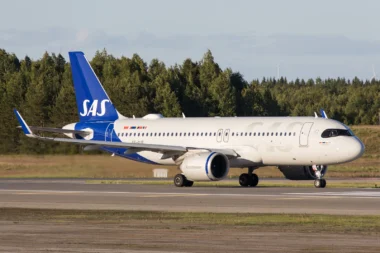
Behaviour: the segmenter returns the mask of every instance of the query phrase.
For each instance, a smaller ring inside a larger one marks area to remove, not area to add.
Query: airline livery
[[[360,157],[364,151],[364,145],[345,124],[331,119],[322,111],[322,117],[262,117],[165,118],[159,114],[149,114],[141,118],[126,118],[118,112],[103,88],[85,56],[82,52],[70,52],[69,54],[78,110],[79,122],[67,125],[62,128],[52,128],[28,126],[16,109],[15,114],[26,136],[46,141],[64,142],[85,145],[84,150],[102,150],[118,156],[144,163],[179,166],[182,173],[174,176],[174,184],[179,187],[192,186],[194,181],[217,181],[226,178],[231,167],[248,168],[248,172],[240,175],[239,182],[242,187],[255,187],[260,179],[253,173],[258,167],[277,166],[286,178],[293,180],[315,180],[314,185],[319,188],[323,188],[327,185],[324,176],[329,165],[352,161]],[[32,131],[43,131],[63,134],[70,138],[55,138],[36,135]]]

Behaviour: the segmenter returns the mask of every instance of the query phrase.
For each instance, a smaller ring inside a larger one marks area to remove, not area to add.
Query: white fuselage
[[[340,129],[349,130],[347,126],[337,121],[329,119],[309,117],[237,117],[215,118],[161,118],[153,117],[117,120],[107,128],[114,132],[121,142],[170,145],[210,149],[233,149],[241,156],[231,160],[231,166],[238,167],[276,165],[309,165],[320,164],[327,165],[348,162],[360,157],[364,151],[364,146],[359,139],[353,136],[339,136],[328,138],[321,138],[322,132],[327,129]],[[162,154],[155,152],[143,151],[137,153],[150,161],[160,164],[174,164],[173,159],[162,159]],[[113,133],[105,133],[105,141],[112,141]]]

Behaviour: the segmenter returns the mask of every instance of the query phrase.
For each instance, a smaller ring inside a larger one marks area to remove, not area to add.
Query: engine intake
[[[292,180],[313,180],[324,176],[324,175],[327,171],[327,166],[325,165],[315,165],[311,166],[278,166],[279,170],[283,173],[286,178]]]
[[[202,153],[197,153],[190,156],[186,157],[180,166],[180,168],[183,173],[189,180],[194,181],[217,181],[222,179],[226,177],[229,171],[230,166],[228,158],[224,154],[213,152],[200,152]]]

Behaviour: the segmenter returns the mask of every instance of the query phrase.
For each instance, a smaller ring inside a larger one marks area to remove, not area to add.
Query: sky
[[[116,57],[124,56],[129,57],[136,53],[149,63],[152,59],[157,58],[169,66],[182,63],[187,58],[197,61],[201,60],[204,53],[210,48],[216,61],[223,69],[230,68],[243,74],[247,81],[258,78],[284,76],[291,80],[298,78],[333,78],[337,77],[371,79],[376,72],[380,72],[380,0],[317,0],[194,0],[190,1],[178,0],[147,0],[141,1],[119,0],[67,0],[63,1],[47,0],[0,0],[1,11],[0,20],[0,48],[13,53],[22,58],[27,55],[34,59],[40,59],[44,52],[59,53],[68,59],[67,51],[84,51],[88,58],[92,58],[96,51],[104,48]]]

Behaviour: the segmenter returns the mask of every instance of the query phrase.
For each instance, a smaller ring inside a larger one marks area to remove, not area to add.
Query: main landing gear
[[[177,174],[174,178],[174,185],[177,187],[189,187],[193,186],[193,184],[194,182],[187,179],[184,175],[180,174]]]
[[[259,177],[255,174],[253,172],[255,168],[253,167],[249,167],[248,169],[248,173],[244,173],[239,176],[239,184],[243,187],[249,187],[247,186],[253,187],[257,186],[259,181]]]
[[[317,188],[325,188],[326,186],[326,180],[324,179],[316,179],[314,182],[314,186]]]

